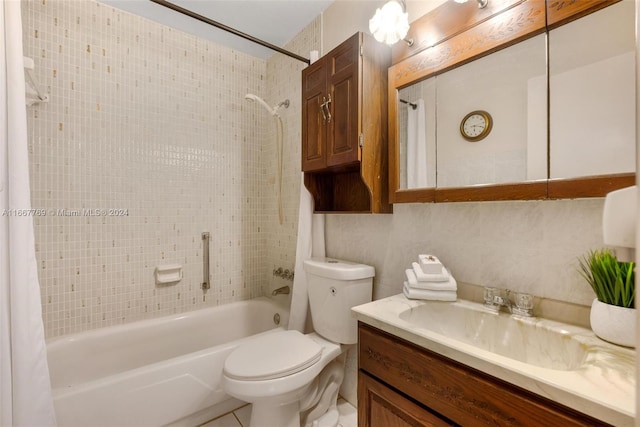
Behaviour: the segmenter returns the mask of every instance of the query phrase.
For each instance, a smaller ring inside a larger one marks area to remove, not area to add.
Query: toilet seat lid
[[[299,372],[318,362],[322,353],[322,347],[316,342],[295,330],[291,330],[267,334],[240,345],[226,358],[224,366],[224,374],[231,378],[243,380],[265,380],[279,378]]]

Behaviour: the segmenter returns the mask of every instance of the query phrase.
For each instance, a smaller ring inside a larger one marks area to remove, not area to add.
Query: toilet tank
[[[347,261],[328,258],[313,258],[303,262],[307,279],[310,309],[315,332],[332,342],[346,344],[353,344],[357,342],[357,320],[352,316],[351,307],[372,301],[372,283],[375,271],[372,266],[354,263]]]

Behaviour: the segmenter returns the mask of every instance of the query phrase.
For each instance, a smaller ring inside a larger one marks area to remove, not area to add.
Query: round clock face
[[[460,132],[465,139],[469,141],[477,141],[486,137],[489,133],[492,127],[492,119],[488,112],[482,111],[473,111],[465,116],[462,121],[460,127]]]

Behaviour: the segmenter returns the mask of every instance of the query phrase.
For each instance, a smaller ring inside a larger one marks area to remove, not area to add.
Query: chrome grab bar
[[[201,286],[204,291],[210,289],[210,277],[209,279],[210,271],[209,248],[210,236],[210,232],[202,232],[203,248],[203,281]]]

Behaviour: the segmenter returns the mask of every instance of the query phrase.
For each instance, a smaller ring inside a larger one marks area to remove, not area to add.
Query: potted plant
[[[635,305],[635,276],[634,272],[635,262],[619,262],[609,248],[591,251],[580,259],[580,273],[593,289],[596,295],[591,307],[590,318],[591,327],[597,336],[607,341],[624,346],[635,347],[635,326],[636,322]]]

